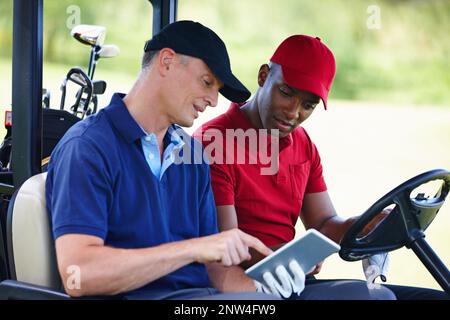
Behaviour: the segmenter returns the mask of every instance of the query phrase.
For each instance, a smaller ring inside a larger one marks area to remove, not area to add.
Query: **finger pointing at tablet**
[[[265,256],[267,256],[273,253],[273,250],[272,250],[261,242],[260,240],[243,232],[239,230],[238,230],[241,235],[242,238],[247,246],[253,248]]]
[[[233,229],[213,235],[190,240],[197,245],[193,246],[195,254],[194,259],[196,262],[203,263],[218,262],[225,266],[238,265],[243,261],[251,259],[249,248],[253,248],[265,256],[270,255],[273,251],[256,238],[249,235],[237,229]]]

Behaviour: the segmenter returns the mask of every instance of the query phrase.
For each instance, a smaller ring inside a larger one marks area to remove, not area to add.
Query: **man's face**
[[[264,128],[269,130],[278,128],[280,137],[285,137],[291,133],[295,129],[312,114],[315,108],[320,101],[320,97],[312,93],[295,89],[284,82],[280,66],[276,65],[271,67],[270,73],[268,65],[263,65],[260,70],[258,81],[261,87],[259,94],[257,98],[259,112],[262,124]]]
[[[184,56],[176,55],[176,59],[168,88],[168,93],[166,96],[168,108],[167,113],[171,122],[186,127],[192,127],[194,120],[198,117],[199,112],[203,112],[207,106],[216,107],[218,99],[218,91],[223,85],[220,80],[216,77],[202,60],[197,58]]]

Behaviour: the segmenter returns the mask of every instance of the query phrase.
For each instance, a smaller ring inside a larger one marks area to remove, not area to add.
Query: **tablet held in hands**
[[[321,233],[314,229],[309,229],[300,238],[294,239],[278,250],[265,258],[246,270],[245,273],[250,277],[257,281],[264,282],[263,275],[267,272],[275,273],[276,268],[281,265],[285,267],[289,271],[289,265],[294,259],[298,263],[305,274],[307,274],[313,270],[316,265],[332,254],[337,252],[341,249],[339,245]]]

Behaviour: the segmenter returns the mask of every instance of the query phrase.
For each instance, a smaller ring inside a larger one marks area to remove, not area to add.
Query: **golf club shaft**
[[[88,72],[87,73],[88,75],[92,80],[91,75],[92,71],[92,67],[93,65],[96,53],[95,46],[92,46],[91,49],[90,55],[88,68]]]

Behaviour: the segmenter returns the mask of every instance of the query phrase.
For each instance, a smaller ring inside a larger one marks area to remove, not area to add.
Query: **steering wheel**
[[[450,171],[442,169],[436,169],[421,174],[401,184],[373,204],[349,229],[343,237],[339,254],[342,259],[349,261],[361,260],[375,254],[392,251],[405,246],[412,249],[445,291],[450,294],[450,272],[426,242],[424,232],[434,219],[443,204],[450,189]],[[430,198],[421,193],[412,199],[411,192],[421,185],[434,180],[441,180],[442,184],[436,195]],[[360,236],[361,231],[384,209],[393,204],[395,205],[391,212],[367,235]]]

